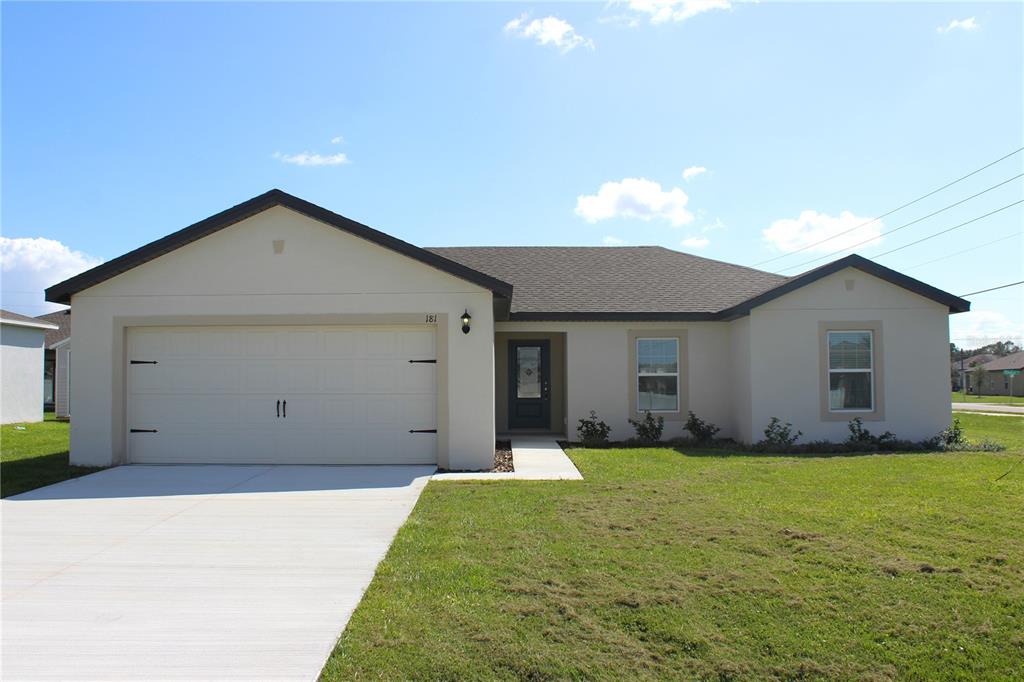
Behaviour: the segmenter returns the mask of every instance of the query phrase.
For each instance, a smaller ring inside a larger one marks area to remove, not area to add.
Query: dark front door
[[[509,428],[550,429],[550,343],[547,339],[537,341],[509,341]]]

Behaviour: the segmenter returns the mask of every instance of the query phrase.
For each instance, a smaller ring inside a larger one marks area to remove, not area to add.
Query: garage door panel
[[[278,369],[279,373],[277,383],[281,390],[291,393],[313,392],[319,390],[322,360],[308,360],[304,361],[286,361]]]
[[[243,332],[243,339],[244,356],[252,358],[256,357],[269,358],[274,358],[278,357],[278,338],[279,332],[275,330],[268,330],[250,331],[252,330]]]
[[[322,337],[324,357],[337,358],[360,358],[366,356],[366,336],[364,332],[352,330],[336,330],[324,331]]]
[[[323,390],[332,393],[361,393],[365,391],[366,383],[366,375],[365,366],[357,360],[349,359],[331,359],[331,361],[323,364],[321,377]]]
[[[387,464],[436,462],[436,434],[410,432],[436,429],[436,365],[408,361],[435,359],[434,327],[294,327],[238,327],[130,328],[128,342],[130,359],[157,360],[158,364],[129,366],[128,428],[156,428],[158,433],[129,433],[129,461],[151,463],[232,463]],[[283,403],[278,417],[277,401]]]

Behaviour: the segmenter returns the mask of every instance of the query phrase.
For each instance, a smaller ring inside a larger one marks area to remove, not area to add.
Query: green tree
[[[983,383],[987,373],[983,365],[976,365],[971,371],[972,383],[974,386],[976,395],[980,397],[982,394]]]

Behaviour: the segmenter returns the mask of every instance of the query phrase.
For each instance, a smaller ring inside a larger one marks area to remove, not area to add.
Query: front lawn
[[[96,468],[69,466],[68,459],[70,423],[55,421],[52,413],[47,413],[44,422],[27,424],[12,424],[0,426],[0,497],[6,497],[71,478],[94,472]]]
[[[951,395],[952,402],[969,403],[980,403],[1003,404],[1024,405],[1024,397],[1014,396],[986,395],[978,396],[974,394],[967,394],[960,392],[953,392]],[[1024,382],[1024,378],[1018,378],[1018,381]]]
[[[668,449],[570,450],[585,478],[584,482],[435,482],[428,485],[410,519],[401,530],[323,672],[323,679],[797,679],[1021,679],[1024,669],[1024,463],[997,483],[993,481],[1024,456],[1024,418],[960,415],[968,437],[998,439],[1010,448],[1002,453],[933,453],[822,457],[745,455]]]

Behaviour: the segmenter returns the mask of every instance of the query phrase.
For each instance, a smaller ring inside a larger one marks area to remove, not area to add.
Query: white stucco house
[[[30,317],[0,309],[0,423],[6,424],[13,423],[38,422],[43,420],[43,368],[45,335],[48,331],[56,329],[56,325]]]
[[[621,440],[633,434],[627,420],[649,410],[666,418],[665,437],[680,436],[688,410],[722,427],[721,435],[754,442],[773,415],[790,422],[810,439],[844,439],[848,420],[860,415],[872,428],[912,439],[930,437],[949,424],[948,314],[969,310],[969,302],[855,255],[795,277],[786,277],[656,247],[417,247],[281,191],[275,189],[49,288],[46,300],[73,306],[76,366],[72,392],[71,462],[75,464],[166,463],[434,463],[453,470],[491,467],[496,434],[522,432],[575,435],[576,422],[595,410]]]

